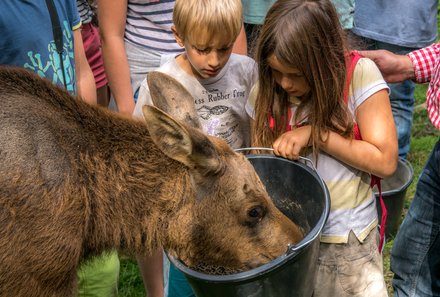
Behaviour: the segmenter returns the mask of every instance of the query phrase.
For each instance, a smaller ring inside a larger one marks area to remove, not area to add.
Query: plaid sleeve
[[[427,47],[423,48],[419,50],[414,51],[408,54],[408,55],[411,60],[413,64],[416,79],[415,79],[417,83],[426,83],[431,81],[431,77],[434,72],[434,67],[436,66],[436,62],[439,57],[440,51],[440,45],[437,43]]]
[[[412,52],[408,54],[413,64],[416,78],[416,82],[421,83],[431,82],[430,83],[426,96],[427,96],[426,103],[428,114],[431,121],[436,128],[440,130],[440,65],[439,61],[440,55],[440,44],[438,43],[425,48]]]

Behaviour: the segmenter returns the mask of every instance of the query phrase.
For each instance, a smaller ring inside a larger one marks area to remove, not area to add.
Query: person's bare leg
[[[110,99],[110,91],[108,85],[105,85],[97,89],[97,101],[98,105],[105,107],[108,107]]]
[[[163,249],[158,249],[150,256],[136,256],[137,260],[140,271],[142,275],[145,288],[148,297],[163,297],[164,295],[163,265]]]

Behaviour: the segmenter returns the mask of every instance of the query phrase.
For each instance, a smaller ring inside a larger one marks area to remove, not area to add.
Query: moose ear
[[[153,141],[162,152],[169,157],[184,164],[191,169],[195,169],[200,175],[204,176],[208,174],[213,174],[218,172],[222,169],[220,159],[214,145],[202,131],[183,125],[161,110],[151,105],[145,105],[142,109],[144,117],[146,121],[148,130]]]
[[[167,113],[171,115],[176,119],[186,122],[190,126],[201,129],[201,124],[195,108],[194,98],[193,97],[182,84],[172,77],[164,73],[156,71],[149,72],[147,82],[154,107],[155,106]]]

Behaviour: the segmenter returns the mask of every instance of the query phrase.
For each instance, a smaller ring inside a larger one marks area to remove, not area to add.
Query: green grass
[[[142,297],[146,296],[142,279],[140,275],[139,269],[136,261],[132,259],[125,257],[120,257],[120,269],[119,282],[118,286],[119,288],[118,297]]]

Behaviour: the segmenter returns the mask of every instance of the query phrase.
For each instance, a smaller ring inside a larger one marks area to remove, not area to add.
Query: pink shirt
[[[436,128],[440,130],[440,60],[439,62],[440,54],[440,43],[436,43],[422,49],[409,53],[408,55],[413,64],[415,75],[415,81],[418,83],[425,83],[429,82],[429,87],[427,93],[427,99],[426,104],[429,116],[431,121]]]

